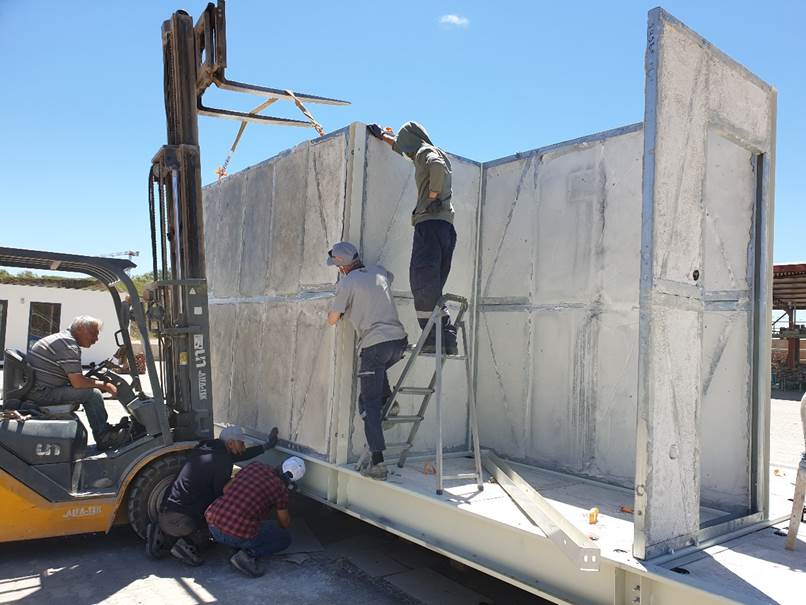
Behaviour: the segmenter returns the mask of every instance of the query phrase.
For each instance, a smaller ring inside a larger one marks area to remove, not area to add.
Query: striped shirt
[[[68,329],[39,339],[31,348],[27,356],[29,362],[35,371],[35,381],[34,388],[41,387],[51,388],[69,386],[68,374],[82,372],[80,347]]]
[[[223,494],[207,508],[205,515],[208,524],[229,535],[244,539],[251,539],[259,533],[262,522],[267,519],[272,508],[279,510],[288,510],[288,488],[283,481],[270,466],[259,462],[255,462],[248,465],[238,472]]]

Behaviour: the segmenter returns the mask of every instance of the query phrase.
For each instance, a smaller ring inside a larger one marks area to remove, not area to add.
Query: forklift
[[[162,25],[167,143],[153,158],[148,178],[149,205],[154,282],[142,301],[128,273],[136,265],[127,260],[0,247],[0,266],[77,273],[95,278],[109,290],[120,322],[114,338],[130,360],[128,378],[109,359],[91,368],[85,375],[117,386],[117,402],[124,407],[134,433],[128,443],[102,451],[87,445],[87,432],[75,412],[75,406],[32,402],[26,398],[37,378],[23,351],[4,350],[3,396],[0,408],[0,508],[5,516],[0,526],[0,542],[5,542],[111,530],[112,525],[128,523],[144,539],[148,522],[155,521],[163,497],[184,462],[188,450],[214,434],[208,305],[203,232],[201,169],[198,135],[198,114],[241,121],[240,137],[247,122],[321,129],[302,102],[346,105],[345,101],[241,83],[226,79],[225,1],[210,2],[196,23],[183,11],[178,11]],[[261,96],[266,100],[249,113],[206,107],[202,102],[203,93],[213,84],[222,89]],[[149,388],[145,388],[138,372],[128,327],[129,315],[121,297],[121,290],[130,297],[131,314],[142,340]],[[297,120],[259,115],[259,111],[281,98],[293,101],[309,120]],[[152,334],[158,344],[156,357],[150,345]]]

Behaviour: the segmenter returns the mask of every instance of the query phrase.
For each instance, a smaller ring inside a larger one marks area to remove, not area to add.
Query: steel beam
[[[555,603],[566,605],[600,605],[604,604],[633,605],[648,603],[655,605],[723,605],[731,603],[761,603],[755,600],[668,570],[652,564],[601,558],[599,574],[581,571],[565,557],[557,544],[537,531],[505,523],[475,512],[444,497],[418,492],[396,482],[374,480],[362,476],[349,465],[339,466],[295,450],[279,447],[265,454],[265,461],[276,465],[290,453],[305,458],[307,471],[300,485],[300,493],[326,505]]]
[[[484,467],[531,521],[541,529],[546,536],[560,548],[564,555],[582,571],[600,571],[600,549],[586,536],[560,513],[527,482],[502,460],[490,452],[485,452],[483,456]]]

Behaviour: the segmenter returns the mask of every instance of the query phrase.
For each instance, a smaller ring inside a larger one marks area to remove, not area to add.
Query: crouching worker
[[[359,411],[364,423],[367,444],[372,456],[370,465],[361,471],[365,476],[384,481],[388,474],[384,462],[385,443],[382,425],[382,412],[384,404],[392,395],[386,371],[402,358],[408,344],[407,335],[398,317],[390,286],[394,278],[393,274],[380,265],[364,266],[356,248],[350,242],[338,242],[329,252],[327,264],[337,266],[342,276],[337,285],[335,295],[328,314],[328,323],[334,327],[342,316],[350,320],[359,338],[360,356],[360,366],[358,375],[360,383]]]
[[[223,495],[210,505],[205,514],[211,535],[215,541],[239,550],[230,558],[231,566],[249,577],[258,577],[266,573],[259,559],[285,549],[291,544],[289,529],[291,522],[289,511],[289,490],[293,483],[300,480],[306,471],[304,461],[298,457],[289,457],[277,468],[255,461],[240,470],[225,488]],[[276,522],[267,519],[273,507],[276,512]]]
[[[177,559],[191,566],[200,565],[203,561],[198,550],[210,542],[210,535],[204,517],[205,510],[217,498],[223,494],[224,486],[232,479],[233,463],[249,460],[274,447],[277,443],[278,429],[273,427],[266,444],[245,448],[243,429],[237,426],[229,426],[222,430],[218,439],[204,441],[192,449],[188,458],[173,483],[167,491],[158,515],[158,523],[151,523],[147,529],[147,554],[153,558],[162,558],[168,552]]]

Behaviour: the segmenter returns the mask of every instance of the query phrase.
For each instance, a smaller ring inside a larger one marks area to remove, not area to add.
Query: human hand
[[[381,127],[377,124],[374,123],[367,125],[367,129],[370,133],[377,138],[383,140],[383,131]]]
[[[117,395],[117,389],[115,385],[111,383],[104,383],[103,390],[113,396],[113,397]]]
[[[278,441],[278,427],[273,427],[270,432],[268,439],[263,446],[265,452],[275,447]]]

